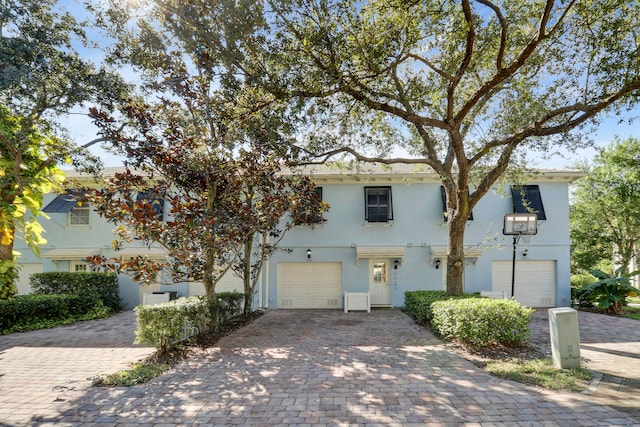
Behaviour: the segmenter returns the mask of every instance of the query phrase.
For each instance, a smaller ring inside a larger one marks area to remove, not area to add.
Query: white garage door
[[[309,309],[314,308],[342,308],[341,263],[330,263],[307,262],[303,263],[278,263],[278,296],[279,308]]]
[[[39,273],[43,273],[43,267],[42,263],[34,263],[30,264],[22,264],[19,274],[17,285],[18,294],[22,295],[31,293],[32,291],[29,278],[31,274]]]
[[[556,279],[556,261],[527,261],[517,260],[515,270],[515,298],[521,305],[532,307],[555,307]],[[494,261],[492,265],[492,286],[494,291],[503,291],[506,296],[511,297],[512,261]]]

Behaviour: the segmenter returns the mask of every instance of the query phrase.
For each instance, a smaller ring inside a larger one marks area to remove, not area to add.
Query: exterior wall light
[[[397,259],[395,260],[394,261],[394,269],[396,269],[397,271],[399,264],[400,266],[400,261]]]
[[[435,268],[438,269],[439,269],[441,264],[441,260],[439,258],[435,260]]]
[[[307,252],[307,259],[311,259],[311,253],[312,255],[311,249],[307,249],[306,254]]]

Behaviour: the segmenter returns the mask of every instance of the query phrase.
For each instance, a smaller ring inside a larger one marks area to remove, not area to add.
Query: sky
[[[632,112],[619,117],[605,117],[595,133],[590,136],[596,147],[602,147],[611,143],[616,136],[625,139],[632,137],[640,138],[640,119],[630,124],[628,118],[640,115],[640,107]],[[75,142],[80,145],[97,138],[97,129],[91,122],[88,117],[78,110],[78,114],[73,114],[63,119],[63,124],[69,131]],[[591,161],[597,152],[594,147],[573,152],[564,151],[561,156],[556,156],[548,160],[536,161],[535,167],[556,169],[571,168],[579,161]],[[106,151],[97,144],[90,148],[91,152],[101,157],[106,167],[122,165],[124,159]]]
[[[640,138],[640,106],[634,110],[617,117],[605,116],[601,117],[601,123],[590,137],[596,147],[602,147],[611,143],[616,136],[625,139],[632,137]],[[81,108],[77,108],[73,113],[66,117],[61,117],[61,123],[69,132],[76,144],[81,145],[97,137],[97,129],[92,123]],[[577,162],[591,161],[597,152],[595,147],[571,152],[565,150],[561,154],[550,159],[538,160],[532,159],[535,164],[530,165],[539,168],[572,168]],[[101,157],[105,166],[121,166],[124,159],[113,154],[104,149],[97,144],[90,148],[91,152]],[[81,5],[81,0],[60,0],[59,4],[64,8],[80,18],[87,18]],[[88,50],[79,47],[79,51],[89,59],[97,63],[102,59],[102,52],[95,50]],[[100,39],[100,34],[93,30],[88,29],[89,36],[101,44],[108,43]],[[97,4],[107,0],[90,0]],[[635,122],[629,122],[632,117],[639,117]],[[405,153],[393,153],[399,156],[405,156]],[[124,78],[130,78],[133,76],[129,75]],[[134,0],[122,0],[128,2]]]

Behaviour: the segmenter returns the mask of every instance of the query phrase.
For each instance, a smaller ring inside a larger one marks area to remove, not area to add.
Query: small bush
[[[30,277],[31,286],[35,294],[60,294],[85,295],[100,299],[104,305],[109,308],[112,312],[119,312],[122,308],[122,303],[119,294],[117,275],[113,273],[75,272],[47,272],[32,274]]]
[[[34,330],[72,323],[76,321],[107,317],[110,311],[93,295],[31,295],[21,295],[8,300],[0,301],[0,331],[4,334],[13,332]]]
[[[528,326],[533,310],[519,305],[515,300],[506,300],[482,298],[471,298],[473,299],[451,300],[434,302],[431,307],[433,315],[431,324],[434,330],[448,340],[453,340],[475,346],[505,345],[510,346],[526,344],[531,334]]]
[[[571,291],[572,301],[581,306],[592,306],[593,304],[582,297],[582,293],[581,292],[582,288],[596,282],[598,278],[588,273],[579,273],[571,276]]]
[[[243,312],[244,294],[237,292],[222,292],[216,294],[216,299],[209,301],[210,318],[214,320],[216,325],[224,325],[229,323],[234,318],[242,314]]]
[[[137,315],[138,327],[136,334],[136,342],[153,346],[163,353],[176,348],[178,344],[191,338],[201,336],[213,328],[227,323],[235,316],[242,313],[242,302],[245,295],[238,293],[220,293],[213,302],[201,297],[194,297],[182,298],[163,304],[139,306],[134,309]]]
[[[432,311],[431,307],[434,302],[455,299],[475,298],[474,294],[452,295],[444,291],[433,291],[421,290],[419,291],[405,291],[405,312],[419,324],[429,324],[432,319]]]
[[[167,303],[152,305],[139,305],[135,309],[138,327],[136,333],[136,342],[153,346],[163,353],[175,348],[179,343],[200,332],[202,328],[206,328],[209,322],[208,307],[200,297],[181,298]]]

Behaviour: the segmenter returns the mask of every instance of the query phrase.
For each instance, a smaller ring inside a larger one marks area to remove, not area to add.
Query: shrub
[[[182,298],[162,304],[152,305],[142,305],[135,308],[138,325],[136,333],[136,342],[153,346],[163,353],[175,348],[180,343],[192,337],[202,335],[218,325],[225,324],[231,319],[242,312],[242,303],[245,295],[238,293],[219,293],[213,303],[202,297],[192,297]]]
[[[14,332],[32,330],[72,323],[76,321],[105,317],[109,316],[109,311],[94,295],[39,295],[32,294],[17,296],[11,299],[0,301],[0,330],[3,334]]]
[[[614,313],[618,314],[622,313],[623,307],[626,303],[627,296],[637,296],[638,289],[634,288],[631,284],[630,277],[638,274],[638,271],[630,273],[624,273],[622,268],[619,268],[611,275],[599,270],[591,270],[591,274],[599,280],[581,287],[576,293],[579,300],[584,300],[595,303],[600,307]]]
[[[579,273],[571,276],[571,293],[572,301],[581,306],[589,306],[594,305],[582,297],[582,288],[593,283],[597,281],[596,277],[588,273]]]
[[[431,307],[434,302],[455,299],[463,299],[476,297],[472,294],[454,295],[449,294],[444,291],[433,291],[421,290],[419,291],[405,291],[405,312],[419,324],[429,324],[432,319],[432,311]]]
[[[113,273],[75,272],[47,272],[45,273],[38,273],[30,275],[30,282],[34,293],[39,294],[60,294],[85,295],[100,299],[104,305],[109,308],[112,312],[119,312],[122,308],[122,303],[119,294],[117,275]]]
[[[228,324],[232,319],[242,314],[243,312],[244,294],[237,292],[222,292],[216,294],[216,299],[209,301],[210,318],[215,321],[216,326]]]
[[[533,310],[519,305],[515,300],[507,300],[483,298],[473,298],[470,299],[439,301],[433,303],[431,307],[433,315],[431,324],[434,330],[448,340],[453,340],[474,346],[505,345],[511,346],[525,344],[530,337],[531,333],[528,326]]]

